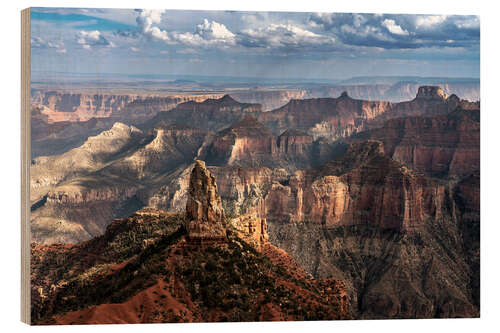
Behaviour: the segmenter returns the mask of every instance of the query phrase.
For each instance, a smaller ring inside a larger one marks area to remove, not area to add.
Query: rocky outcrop
[[[274,168],[284,168],[288,170],[304,169],[319,165],[333,156],[335,144],[327,140],[314,140],[313,137],[302,131],[290,128],[279,135],[274,135],[271,131],[252,116],[246,116],[244,119],[215,135],[213,139],[200,149],[199,157],[207,161],[207,165],[218,166],[236,166],[248,168],[263,166]]]
[[[418,89],[417,95],[413,100],[399,103],[359,100],[351,98],[345,90],[338,98],[318,98],[299,100],[292,100],[281,108],[258,115],[258,120],[277,134],[289,129],[296,129],[306,132],[315,139],[324,138],[335,140],[346,138],[367,129],[381,127],[386,120],[394,118],[413,116],[432,116],[446,114],[453,111],[458,107],[469,110],[479,108],[479,103],[473,103],[465,100],[461,100],[455,95],[448,96],[441,87],[433,86],[423,86]]]
[[[395,160],[414,170],[434,176],[460,176],[467,175],[480,169],[480,120],[479,110],[467,110],[457,109],[449,114],[429,117],[415,117],[397,118],[389,120],[379,129],[364,132],[351,138],[350,141],[361,141],[369,138],[383,141],[385,152]]]
[[[279,153],[287,155],[296,155],[294,156],[308,155],[312,146],[313,142],[313,138],[306,133],[299,130],[288,129],[279,136],[277,141],[278,151]]]
[[[226,129],[218,133],[212,142],[200,152],[200,156],[206,160],[211,165],[238,165],[247,166],[260,165],[269,163],[277,152],[277,141],[275,136],[267,128],[257,121],[254,117],[247,115],[240,121]]]
[[[239,237],[246,241],[249,244],[259,251],[261,251],[263,246],[267,244],[269,239],[269,236],[267,232],[267,223],[265,218],[258,218],[255,214],[251,213],[249,214],[244,214],[232,219],[229,223],[236,231]]]
[[[183,125],[173,125],[159,124],[153,131],[152,138],[149,142],[132,153],[108,167],[105,172],[124,173],[139,180],[149,179],[166,174],[184,164],[192,162],[192,160],[197,154],[204,141],[210,133],[204,130],[198,129]]]
[[[222,202],[217,189],[214,176],[207,170],[204,161],[197,160],[191,174],[188,194],[186,206],[186,217],[187,221],[186,226],[188,237],[192,242],[222,241],[226,239],[226,224],[224,210],[222,206]]]
[[[471,81],[457,82],[451,82],[447,81],[439,82],[435,82],[432,84],[442,88],[445,94],[450,95],[456,95],[460,96],[464,99],[471,101],[479,101],[480,97],[480,87],[479,80],[476,81],[472,80]],[[387,90],[381,100],[388,100],[398,102],[409,100],[413,98],[418,93],[418,89],[424,84],[410,81],[402,81],[391,85],[389,90]]]
[[[143,132],[132,126],[128,126],[117,122],[108,130],[103,131],[97,135],[89,138],[79,147],[71,150],[61,155],[50,157],[39,157],[33,160],[30,168],[31,184],[30,199],[33,201],[39,200],[41,196],[53,187],[63,181],[96,171],[104,166],[117,155],[124,152],[132,147],[140,145],[146,138]]]
[[[111,117],[128,122],[139,119],[143,121],[154,116],[161,111],[168,111],[182,103],[190,101],[194,101],[201,102],[209,98],[220,98],[220,94],[173,95],[164,96],[152,95],[149,93],[140,94],[78,93],[54,90],[56,91],[40,91],[32,97],[33,104],[39,106],[41,112],[47,119],[49,123],[66,121],[73,122],[79,122],[86,121],[92,118],[104,118]]]
[[[45,91],[39,93],[34,102],[42,107],[42,112],[48,116],[50,122],[70,121],[73,122],[85,121],[93,118],[108,117],[115,113],[119,113],[131,102],[140,97],[133,95],[97,94],[86,94],[57,91]]]
[[[448,96],[440,86],[422,86],[418,88],[416,97],[413,100],[394,104],[392,108],[376,119],[369,126],[380,126],[386,119],[414,116],[428,116],[445,115],[459,108],[464,109],[479,109],[479,102],[472,102],[458,98],[455,94]]]
[[[455,94],[469,101],[478,101],[480,98],[480,87],[479,80],[466,80],[460,81],[444,80],[440,82],[432,80],[418,82],[412,81],[384,82],[382,79],[380,82],[350,84],[328,85],[315,86],[302,89],[278,90],[268,90],[262,89],[239,92],[232,92],[231,96],[242,102],[253,103],[260,103],[263,107],[263,111],[270,111],[281,107],[293,99],[328,98],[338,98],[345,91],[351,96],[356,99],[371,101],[382,101],[399,102],[412,100],[417,94],[420,86],[431,84],[440,86],[447,95]]]
[[[42,245],[32,242],[31,253],[31,319],[33,324],[71,324],[139,323],[241,321],[325,320],[351,319],[350,308],[346,299],[347,291],[344,283],[336,279],[314,279],[308,274],[284,251],[268,243],[256,250],[234,233],[229,233],[224,245],[212,244],[202,249],[186,242],[186,231],[184,227],[184,214],[178,214],[152,209],[142,209],[128,217],[112,221],[102,236],[72,245],[66,244]]]
[[[416,99],[431,100],[446,100],[448,96],[447,95],[441,87],[437,86],[420,86],[418,90],[416,97]]]
[[[31,158],[35,158],[39,156],[49,156],[62,154],[80,146],[90,137],[94,136],[105,130],[109,130],[117,120],[113,118],[93,118],[87,121],[75,122],[65,121],[50,123],[43,117],[34,116],[32,112],[31,123]]]
[[[273,171],[266,168],[243,170],[218,169],[214,170],[223,198],[232,202],[237,211],[247,212],[254,211],[268,220],[295,223],[306,221],[333,227],[343,225],[370,225],[375,227],[410,232],[420,227],[429,216],[439,218],[440,206],[444,198],[444,187],[413,172],[385,155],[381,143],[376,141],[357,144],[352,144],[342,157],[325,165],[323,168],[306,171],[297,171],[292,173]]]
[[[216,99],[224,96],[221,94],[196,94],[192,95],[186,94],[184,95],[158,96],[142,96],[134,100],[127,105],[124,111],[119,114],[122,117],[129,120],[137,120],[135,119],[145,120],[150,118],[161,112],[165,112],[174,109],[177,105],[191,101],[200,103],[208,99]]]
[[[262,110],[261,104],[239,103],[227,94],[221,98],[217,99],[207,99],[202,102],[191,101],[179,104],[177,107],[167,112],[159,112],[155,117],[141,125],[140,128],[153,128],[159,123],[164,122],[170,124],[179,124],[211,130],[219,131],[241,120],[247,115],[258,115]]]
[[[264,112],[276,109],[288,103],[292,99],[302,99],[308,97],[308,91],[301,89],[297,90],[282,90],[278,91],[274,90],[254,90],[242,92],[235,92],[230,94],[232,97],[241,102],[248,103],[256,103],[261,104]]]
[[[352,99],[344,92],[339,98],[322,98],[302,100],[292,100],[284,106],[276,110],[260,114],[258,120],[276,132],[281,133],[288,129],[297,129],[307,132],[315,138],[322,137],[326,137],[332,139],[336,139],[345,137],[363,130],[367,121],[385,112],[392,107],[392,103],[388,102],[372,102]]]

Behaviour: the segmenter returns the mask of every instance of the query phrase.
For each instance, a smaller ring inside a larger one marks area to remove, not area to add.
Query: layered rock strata
[[[191,174],[188,194],[186,206],[186,218],[187,220],[186,227],[190,241],[202,243],[208,241],[222,241],[226,239],[226,224],[224,210],[222,206],[222,201],[218,193],[217,186],[214,176],[207,170],[204,161],[197,160]]]

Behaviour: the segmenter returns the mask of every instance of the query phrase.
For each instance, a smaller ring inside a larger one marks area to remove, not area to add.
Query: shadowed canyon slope
[[[235,233],[259,251],[265,251],[264,240],[287,251],[304,270],[316,278],[343,280],[352,314],[357,318],[396,318],[475,317],[479,315],[479,171],[480,105],[447,93],[439,87],[424,86],[419,88],[414,99],[404,102],[381,102],[353,99],[346,92],[337,98],[294,99],[277,109],[265,113],[259,104],[241,103],[230,97],[182,103],[135,126],[117,123],[79,146],[62,154],[35,158],[31,165],[32,188],[32,240],[44,244],[35,247],[58,256],[98,241],[65,246],[48,244],[57,242],[74,243],[110,233],[109,223],[115,218],[124,218],[144,206],[181,213],[188,207],[189,220],[223,220],[232,225]],[[196,193],[210,196],[215,204],[209,211],[199,207],[208,207],[191,192],[193,166],[203,184],[214,184]],[[195,231],[200,234],[214,231],[213,241],[223,242],[221,225],[217,224]],[[202,320],[190,307],[190,320]],[[132,217],[126,224],[133,224],[138,217]],[[196,159],[206,160],[206,166],[199,163]],[[80,313],[71,319],[90,314]],[[214,314],[213,321],[222,318]]]

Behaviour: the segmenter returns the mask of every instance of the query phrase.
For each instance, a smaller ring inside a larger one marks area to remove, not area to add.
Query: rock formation
[[[277,151],[276,137],[272,134],[270,130],[257,121],[253,116],[247,115],[240,121],[226,129],[218,133],[214,139],[200,154],[210,165],[234,165],[249,166],[260,165],[272,162],[273,158]]]
[[[364,129],[366,121],[375,117],[387,111],[392,107],[392,103],[388,102],[372,102],[352,99],[344,92],[339,98],[322,98],[299,100],[292,100],[284,106],[278,109],[260,114],[257,119],[276,133],[282,133],[288,129],[298,129],[313,135],[315,139],[319,137],[326,137],[332,139],[336,139],[348,136]]]
[[[271,221],[286,221],[290,223],[298,223],[306,221],[332,227],[343,225],[369,225],[375,227],[409,232],[420,227],[428,216],[440,216],[439,208],[443,200],[444,190],[442,186],[415,173],[385,155],[381,143],[377,141],[352,144],[340,158],[327,164],[321,168],[304,171],[300,170],[293,173],[272,171],[267,168],[239,170],[227,168],[223,169],[214,169],[220,188],[220,193],[225,200],[230,200],[242,212],[255,212]]]
[[[239,101],[249,103],[260,103],[263,107],[263,111],[270,111],[279,108],[283,106],[293,99],[328,98],[338,98],[342,92],[346,92],[355,99],[371,101],[382,101],[399,102],[412,100],[417,95],[419,87],[430,84],[440,86],[447,95],[454,94],[471,101],[478,101],[480,98],[480,87],[479,80],[473,80],[456,81],[444,80],[441,82],[434,80],[423,81],[420,83],[415,81],[409,80],[390,82],[352,82],[351,84],[329,85],[314,86],[301,89],[279,90],[269,90],[261,89],[238,92],[232,92],[230,95]]]
[[[202,130],[190,128],[186,126],[161,124],[151,133],[144,133],[132,126],[116,123],[111,129],[89,139],[81,146],[61,155],[52,157],[40,157],[33,160],[31,167],[31,194],[32,208],[31,219],[33,240],[40,242],[74,242],[84,240],[102,234],[110,219],[127,216],[144,205],[155,204],[160,208],[171,208],[170,202],[177,205],[178,200],[172,190],[177,190],[176,180],[192,161],[208,133]],[[165,188],[170,188],[171,198],[169,193],[156,195]],[[185,206],[185,198],[182,207],[178,206],[174,210],[183,210]],[[168,204],[157,199],[168,199]]]
[[[362,141],[368,139],[375,139],[383,142],[385,152],[395,160],[414,170],[435,176],[456,176],[467,175],[480,169],[480,135],[479,110],[464,110],[459,108],[454,111],[444,115],[397,118],[389,120],[379,129],[364,132],[351,138],[350,141]]]
[[[112,117],[116,120],[129,121],[138,119],[145,120],[152,117],[161,111],[167,111],[184,102],[193,101],[201,102],[209,98],[220,98],[220,94],[171,95],[165,96],[151,95],[151,93],[135,94],[91,93],[74,93],[69,91],[59,90],[52,90],[50,91],[39,91],[35,93],[32,99],[33,105],[37,105],[41,109],[41,113],[45,115],[48,122],[80,122],[89,120],[92,118],[105,118]]]
[[[253,213],[238,216],[234,218],[229,222],[231,226],[235,229],[239,237],[240,237],[259,251],[261,251],[263,246],[268,243],[269,237],[267,230],[267,222],[265,218],[259,218]]]
[[[351,319],[345,284],[337,279],[312,279],[286,252],[267,243],[256,251],[234,233],[229,234],[223,246],[208,246],[203,249],[185,245],[184,214],[178,214],[152,209],[143,209],[126,218],[113,220],[103,235],[78,244],[64,244],[44,245],[32,243],[31,254],[31,319],[33,324],[86,324],[237,321],[323,320]]]
[[[479,316],[479,192],[479,103],[467,102],[436,87],[422,87],[413,100],[399,103],[355,100],[345,93],[336,98],[293,100],[275,111],[261,112],[259,105],[240,103],[229,97],[184,103],[140,126],[141,130],[119,124],[66,155],[34,159],[32,166],[33,186],[32,227],[37,241],[48,243],[55,241],[80,241],[102,234],[110,220],[124,216],[146,205],[158,208],[186,212],[187,221],[181,221],[188,240],[194,243],[224,242],[224,248],[234,236],[245,241],[236,248],[256,249],[262,254],[268,253],[274,244],[286,250],[315,278],[332,278],[345,281],[348,301],[357,318],[413,318]],[[45,121],[43,115],[35,111],[38,120]],[[69,160],[77,161],[61,168]]]
[[[186,227],[190,241],[199,242],[222,241],[226,239],[226,224],[224,210],[222,206],[222,201],[218,193],[217,185],[213,176],[207,169],[203,161],[197,160],[190,177],[190,184],[186,206]]]
[[[191,101],[180,104],[172,110],[165,112],[160,112],[153,118],[140,126],[142,128],[154,128],[159,123],[164,122],[172,124],[181,124],[209,130],[219,131],[241,120],[247,115],[256,115],[263,111],[260,104],[240,103],[228,95],[226,95],[218,99],[207,99],[202,102]]]

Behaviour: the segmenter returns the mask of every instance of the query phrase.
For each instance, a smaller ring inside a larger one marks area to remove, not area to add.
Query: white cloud
[[[424,28],[439,24],[445,21],[447,17],[446,15],[427,15],[423,16],[418,16],[415,22],[417,28],[424,27]]]
[[[145,10],[137,10],[138,15],[136,19],[138,32],[143,35],[151,39],[164,42],[168,44],[181,44],[189,46],[223,46],[235,44],[235,35],[225,25],[215,21],[211,21],[204,19],[202,23],[197,25],[194,32],[184,32],[168,31],[160,27],[161,18],[165,10]]]
[[[272,47],[276,48],[281,47],[296,47],[312,45],[331,44],[335,42],[334,36],[327,36],[318,34],[295,25],[287,24],[271,24],[265,28],[249,29],[244,30],[240,33],[239,40],[240,44],[245,46],[262,47]]]
[[[92,31],[82,31],[77,32],[77,43],[81,45],[85,49],[91,49],[92,45],[93,46],[115,47],[114,43],[109,41],[102,35],[100,31],[96,30]]]
[[[138,25],[138,30],[144,35],[150,38],[162,41],[170,41],[169,35],[167,31],[160,28],[157,25],[161,23],[161,17],[165,10],[149,10],[146,9],[138,11],[139,15],[137,16],[136,21]]]
[[[409,32],[403,29],[401,26],[397,25],[395,21],[391,19],[385,19],[382,23],[382,25],[388,29],[392,34],[398,35],[405,36],[409,35]]]
[[[36,48],[54,49],[57,53],[63,54],[67,52],[64,42],[62,40],[56,41],[47,41],[40,37],[36,36],[31,38],[31,47]]]
[[[130,50],[133,52],[138,52],[141,50],[138,48],[134,47],[130,47]]]
[[[197,25],[195,33],[188,32],[180,33],[172,32],[172,39],[179,43],[190,46],[210,46],[223,47],[231,45],[235,45],[235,34],[228,30],[225,25],[217,22],[204,19],[202,24]]]
[[[208,40],[222,40],[227,41],[234,40],[235,35],[230,31],[229,31],[225,25],[214,21],[209,21],[205,18],[203,23],[198,25],[197,26],[196,34],[200,35],[203,39]]]

